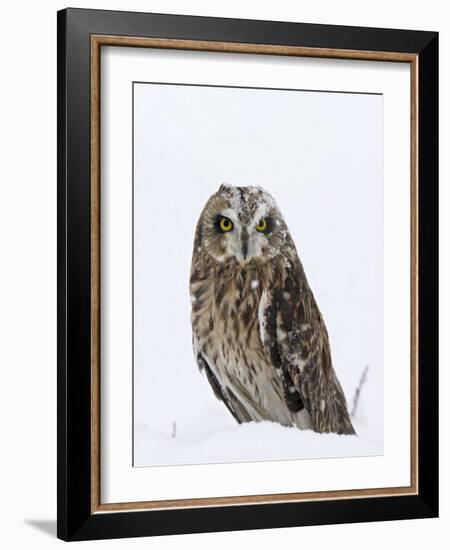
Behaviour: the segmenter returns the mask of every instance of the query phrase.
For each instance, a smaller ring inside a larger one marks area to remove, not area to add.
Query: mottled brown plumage
[[[223,185],[206,203],[197,225],[191,271],[190,288],[192,304],[192,322],[194,353],[201,371],[205,373],[214,392],[238,422],[270,420],[286,426],[296,426],[303,429],[311,428],[318,432],[354,433],[344,394],[333,368],[327,330],[308,283],[294,244],[280,211],[270,195],[259,187],[235,187]]]

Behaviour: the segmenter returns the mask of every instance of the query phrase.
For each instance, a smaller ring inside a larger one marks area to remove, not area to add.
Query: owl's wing
[[[251,417],[243,405],[228,387],[224,388],[220,383],[208,363],[206,359],[201,352],[197,352],[197,363],[200,371],[205,373],[216,397],[223,402],[238,423],[247,422],[252,421]]]
[[[286,404],[294,413],[305,407],[310,415],[314,431],[319,432],[332,432],[342,434],[351,434],[355,433],[347,408],[345,396],[332,365],[327,330],[301,267],[299,263],[286,271],[282,287],[263,291],[259,309],[259,324],[262,343],[270,355],[272,363],[282,380]]]

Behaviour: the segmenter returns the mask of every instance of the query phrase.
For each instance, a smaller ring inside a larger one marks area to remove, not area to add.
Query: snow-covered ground
[[[135,85],[134,320],[134,466],[375,455],[382,453],[383,408],[382,403],[382,97],[373,95],[149,85]],[[369,367],[354,420],[358,436],[321,435],[268,423],[237,425],[224,405],[216,399],[205,378],[198,371],[191,347],[190,307],[188,283],[195,225],[206,200],[224,181],[236,185],[259,185],[271,192],[286,220],[329,333],[333,363],[351,409],[353,398],[364,368]]]
[[[271,460],[282,460],[314,458],[350,457],[376,455],[382,453],[381,412],[380,402],[376,403],[378,391],[376,377],[371,376],[370,367],[362,389],[353,421],[358,436],[327,434],[318,434],[310,430],[300,430],[296,428],[288,428],[272,422],[237,424],[224,405],[216,399],[205,377],[198,371],[192,357],[192,363],[187,365],[185,369],[177,369],[177,378],[168,385],[164,375],[158,376],[152,368],[147,369],[142,365],[137,367],[135,391],[134,466],[195,464]],[[346,387],[350,410],[359,379],[355,378],[354,383]]]
[[[198,426],[200,433],[203,429],[205,434],[196,436],[187,431],[170,435],[150,429],[140,423],[135,426],[135,466],[216,463],[270,460],[286,460],[313,458],[353,457],[375,455],[380,453],[379,441],[373,439],[369,431],[356,424],[359,437],[333,434],[318,434],[310,430],[299,430],[295,428],[288,428],[272,422],[250,423],[220,427],[211,424],[208,430],[201,421]]]

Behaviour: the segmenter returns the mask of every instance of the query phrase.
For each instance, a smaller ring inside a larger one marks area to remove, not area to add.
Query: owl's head
[[[264,261],[270,260],[280,253],[282,247],[288,237],[288,232],[281,214],[272,196],[260,187],[236,187],[222,183],[219,189],[207,202],[203,210],[198,223],[195,245],[199,253],[206,253],[213,257],[216,261],[223,262],[233,258],[242,263],[257,259]]]

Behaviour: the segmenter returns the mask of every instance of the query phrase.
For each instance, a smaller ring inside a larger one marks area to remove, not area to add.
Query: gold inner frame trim
[[[418,222],[418,55],[406,53],[338,49],[206,41],[133,37],[109,35],[91,35],[90,139],[91,165],[90,171],[91,185],[91,399],[91,513],[119,512],[123,511],[225,506],[322,500],[331,500],[410,495],[418,494]],[[101,503],[100,492],[101,473],[100,456],[100,314],[101,300],[100,277],[100,130],[100,46],[138,47],[215,52],[345,59],[410,63],[411,101],[410,107],[411,149],[411,190],[410,194],[411,254],[410,279],[411,289],[411,436],[410,472],[411,480],[410,486],[330,491],[274,494],[133,502]]]

